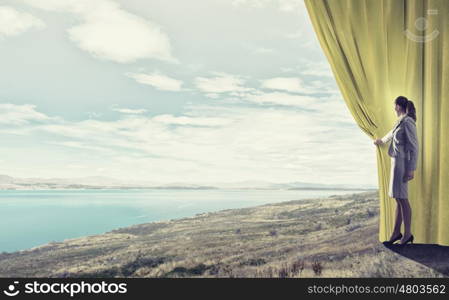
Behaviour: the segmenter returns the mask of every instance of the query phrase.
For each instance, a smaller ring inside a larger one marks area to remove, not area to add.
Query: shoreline
[[[235,208],[229,208],[198,213],[197,213],[183,217],[163,219],[142,223],[138,223],[123,227],[113,228],[107,231],[101,232],[96,234],[80,235],[82,236],[72,237],[60,240],[54,240],[31,247],[13,251],[0,251],[0,254],[12,254],[18,252],[24,252],[42,247],[49,245],[66,242],[74,239],[87,238],[93,236],[103,235],[104,234],[125,228],[155,223],[172,222],[179,220],[193,218],[199,216],[223,212],[224,211],[234,210],[238,210],[250,208],[255,208],[268,205],[273,205],[291,202],[302,201],[306,201],[324,199],[331,198],[337,196],[351,196],[359,193],[346,193],[348,194],[336,195],[332,195],[320,197],[289,200],[278,202],[271,202],[263,204],[256,205],[252,205],[247,207]],[[372,192],[373,190],[362,190],[356,189],[358,190],[348,190],[351,191],[362,193]],[[225,189],[228,190],[258,190],[256,189]],[[310,189],[313,190],[322,190],[327,191],[327,189]],[[49,190],[41,190],[44,191],[54,191],[54,188]],[[97,191],[99,189],[93,189],[93,191]],[[68,189],[62,189],[63,192]],[[336,189],[336,191],[342,191],[337,189]],[[299,190],[297,189],[291,189],[294,190]],[[376,189],[373,191],[378,191]]]
[[[203,214],[214,213],[225,210],[234,209],[241,209],[260,206],[263,205],[269,205],[277,203],[281,203],[287,201],[298,201],[310,199],[309,195],[304,198],[289,200],[284,200],[280,202],[272,202],[268,200],[268,202],[261,204],[249,204],[245,206],[210,210],[188,214],[184,216],[160,219],[157,219],[153,221],[147,221],[144,223],[133,223],[126,226],[131,226],[155,222],[174,221],[178,219],[193,217]],[[115,230],[118,226],[112,226],[97,232],[74,236],[69,236],[66,238],[49,238],[47,241],[24,248],[15,250],[0,250],[0,253],[11,253],[24,251],[56,242],[63,242],[67,240],[86,237],[94,235],[100,235]],[[303,190],[323,191],[324,192],[333,191],[340,192],[347,191],[349,195],[356,193],[372,192],[373,190],[363,190],[358,189],[354,190],[338,189],[267,189],[257,189],[227,188],[221,190],[225,192],[238,191],[256,191],[267,190],[275,192],[278,191],[289,191],[293,192]],[[52,189],[48,190],[19,190],[18,193],[23,193],[39,191],[44,192],[78,192],[76,191],[85,192],[91,192],[95,193],[104,191],[107,192],[125,192],[130,190],[122,189],[104,189],[106,190],[94,189],[83,190],[77,189],[73,190],[63,189],[59,190]],[[154,189],[137,189],[130,192],[137,191],[135,192],[151,191]],[[317,196],[314,198],[326,198],[334,196],[332,195],[325,195],[321,196]],[[181,190],[172,190],[176,192]],[[192,191],[190,188],[188,191]]]
[[[285,201],[243,208],[228,209],[165,221],[144,223],[115,229],[106,233],[52,243],[19,252],[0,254],[0,277],[104,278],[133,277],[144,278],[213,277],[225,278],[234,277],[407,277],[411,276],[432,277],[449,277],[449,262],[425,256],[419,261],[415,261],[388,249],[378,240],[379,200],[377,192],[364,192],[329,196],[325,198],[313,198]],[[426,251],[442,251],[436,247]]]

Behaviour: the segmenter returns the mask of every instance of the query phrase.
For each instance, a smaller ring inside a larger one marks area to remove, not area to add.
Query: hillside
[[[0,277],[168,277],[328,277],[443,277],[449,275],[449,248],[435,245],[409,245],[403,248],[396,246],[386,247],[378,241],[378,191],[323,198],[290,201],[247,208],[225,210],[197,215],[193,217],[148,223],[114,230],[108,233],[52,243],[24,251],[0,254]]]

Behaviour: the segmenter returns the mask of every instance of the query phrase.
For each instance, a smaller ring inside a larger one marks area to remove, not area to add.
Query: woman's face
[[[400,115],[402,111],[401,112],[401,108],[398,104],[394,104],[394,108],[396,112],[397,116],[399,116]]]

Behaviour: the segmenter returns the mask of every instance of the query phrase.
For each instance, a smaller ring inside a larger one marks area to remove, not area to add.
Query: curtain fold
[[[414,102],[417,112],[417,128],[420,150],[415,178],[409,182],[409,199],[412,210],[412,220],[411,229],[417,243],[429,243],[449,246],[449,102],[449,0],[304,0],[313,26],[321,46],[328,60],[344,100],[357,124],[372,140],[383,137],[392,127],[397,117],[394,112],[394,99],[400,95],[406,96]],[[372,146],[377,148],[376,153],[377,160],[380,206],[379,240],[388,240],[393,230],[395,213],[396,201],[388,196],[388,188],[390,172],[390,158],[387,153],[388,145]]]

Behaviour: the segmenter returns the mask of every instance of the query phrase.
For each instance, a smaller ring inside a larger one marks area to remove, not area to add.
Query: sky
[[[163,183],[179,182],[194,183],[252,181],[377,185],[377,174],[375,148],[371,140],[356,124],[341,96],[328,63],[320,47],[302,0],[193,0],[189,1],[87,0],[0,0],[0,173],[16,177],[66,178],[90,176],[105,176],[120,179],[153,181]]]

